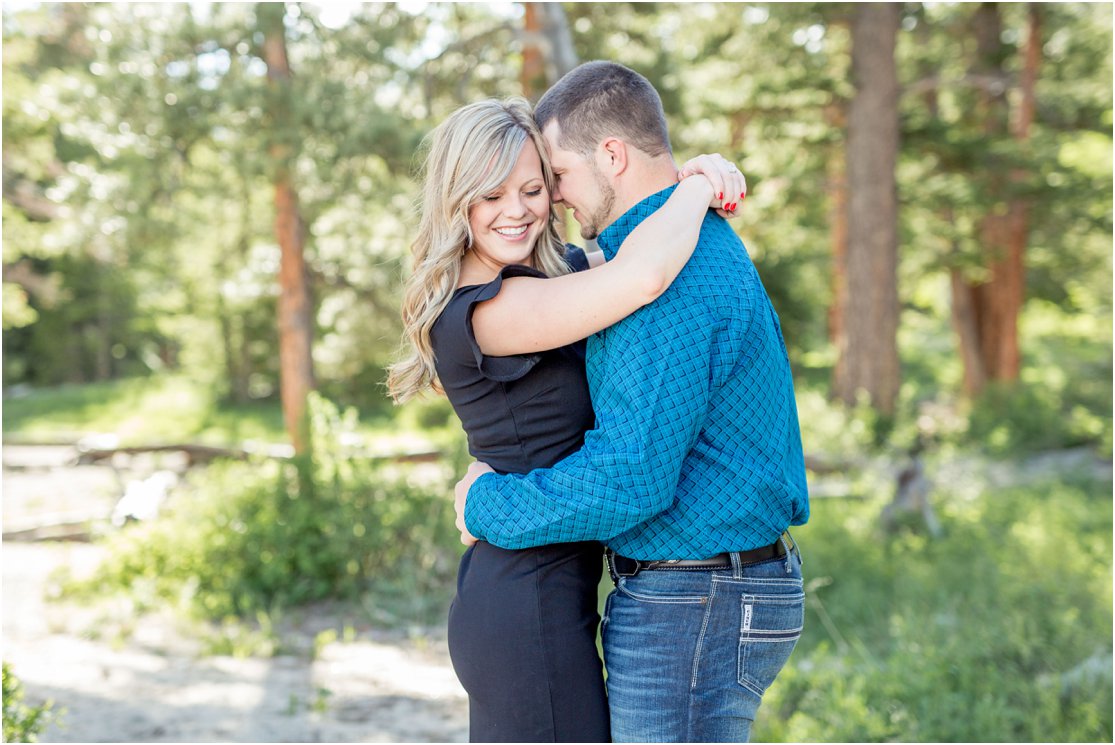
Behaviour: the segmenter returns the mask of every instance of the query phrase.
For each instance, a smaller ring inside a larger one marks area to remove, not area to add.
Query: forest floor
[[[90,605],[56,599],[60,569],[80,576],[95,573],[104,551],[99,545],[76,541],[3,541],[3,657],[23,684],[28,706],[52,700],[56,718],[39,736],[42,742],[463,742],[467,740],[467,699],[450,666],[444,629],[383,629],[352,622],[345,609],[326,605],[287,615],[269,635],[278,640],[278,654],[237,656],[212,653],[212,628],[208,640],[197,624],[164,612],[138,614],[128,602],[116,601]],[[73,454],[66,449],[5,447],[3,479],[4,532],[36,522],[111,513],[120,482],[110,467],[66,467]]]
[[[16,541],[9,538],[35,524],[92,521],[105,526],[130,473],[173,465],[165,462],[74,466],[73,447],[3,447],[3,657],[24,685],[28,705],[52,701],[58,717],[40,736],[43,742],[463,742],[467,740],[467,699],[450,666],[444,626],[400,628],[400,624],[380,621],[369,611],[327,603],[264,620],[274,626],[202,624],[165,611],[138,613],[134,601],[119,598],[88,604],[59,599],[61,571],[80,577],[95,573],[106,549],[85,541]],[[1029,455],[1024,460],[992,461],[975,455],[937,464],[931,477],[957,500],[974,499],[984,491],[1072,476],[1110,483],[1112,463],[1086,448]],[[856,495],[853,483],[816,483],[816,497]]]

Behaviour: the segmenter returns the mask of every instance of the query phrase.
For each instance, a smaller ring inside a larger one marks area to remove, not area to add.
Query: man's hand
[[[464,516],[468,492],[474,481],[481,475],[495,472],[486,464],[475,460],[468,468],[463,478],[455,485],[455,492],[456,526],[461,533],[461,541],[465,546],[470,546],[476,543],[477,539],[469,533],[465,525]]]

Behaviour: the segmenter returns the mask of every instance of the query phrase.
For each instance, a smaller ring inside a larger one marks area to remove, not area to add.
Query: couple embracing
[[[462,107],[430,136],[413,270],[405,288],[403,316],[410,353],[390,370],[389,387],[398,401],[432,387],[445,393],[463,424],[475,462],[456,488],[457,524],[466,545],[449,620],[449,647],[455,670],[469,695],[470,739],[475,742],[746,742],[762,695],[784,665],[801,633],[804,601],[800,554],[787,529],[808,519],[808,497],[792,379],[779,321],[745,248],[728,223],[747,192],[741,173],[718,156],[700,156],[677,169],[660,98],[646,78],[620,64],[596,61],[570,71],[531,109],[524,100],[486,101]],[[571,207],[585,239],[597,239],[600,253],[562,244],[553,203]],[[615,586],[599,618],[597,589],[605,566]],[[606,681],[595,640],[600,626]]]

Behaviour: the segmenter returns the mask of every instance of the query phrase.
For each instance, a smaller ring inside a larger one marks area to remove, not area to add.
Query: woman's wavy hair
[[[469,209],[484,196],[498,189],[511,173],[524,147],[531,143],[539,152],[547,194],[553,192],[554,178],[543,139],[533,119],[530,103],[520,97],[503,100],[489,99],[461,107],[436,128],[424,139],[424,184],[419,203],[420,221],[417,236],[412,245],[413,270],[405,282],[402,306],[404,330],[404,351],[401,359],[388,368],[387,388],[395,403],[401,403],[429,388],[441,393],[430,336],[431,329],[447,305],[459,282],[462,258],[474,242],[469,223]],[[530,254],[532,266],[551,277],[569,272],[555,214],[551,208],[546,227]]]

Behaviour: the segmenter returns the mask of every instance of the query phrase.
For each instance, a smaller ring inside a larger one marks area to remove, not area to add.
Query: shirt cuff
[[[466,500],[464,512],[464,522],[469,533],[479,540],[486,540],[485,532],[482,523],[485,512],[482,505],[478,504],[483,498],[481,491],[484,487],[485,482],[489,482],[493,488],[495,479],[499,478],[499,474],[491,473],[484,473],[476,479],[470,487]]]

